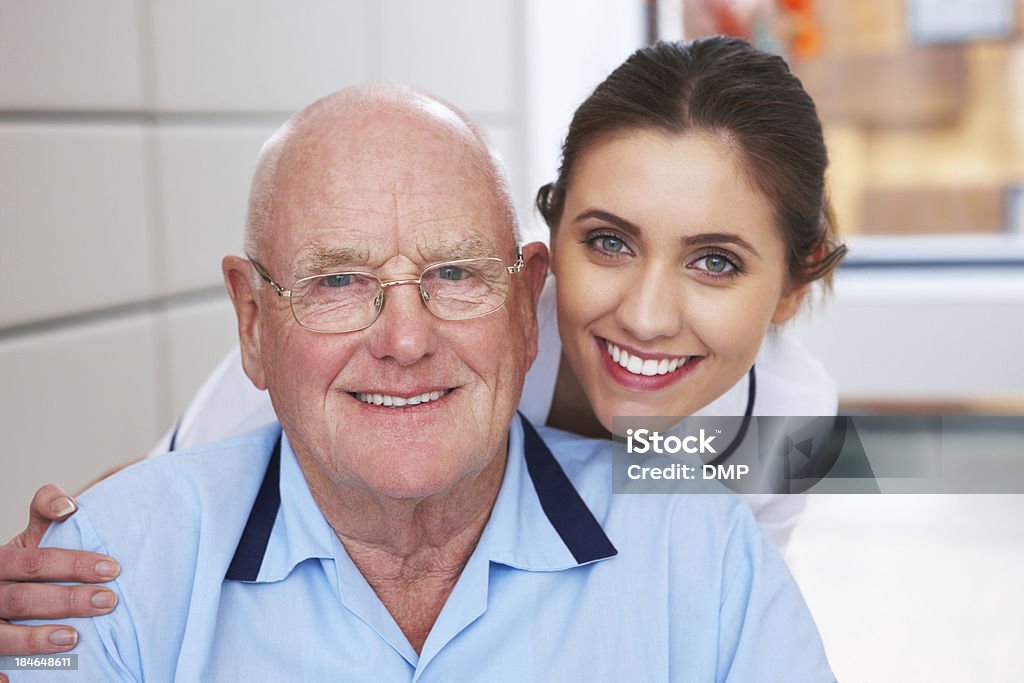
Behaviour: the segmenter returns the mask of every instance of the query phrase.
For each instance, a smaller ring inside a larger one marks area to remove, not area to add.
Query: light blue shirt
[[[49,530],[44,544],[108,553],[121,561],[123,574],[109,585],[120,597],[111,616],[68,621],[80,631],[78,672],[17,673],[19,680],[78,681],[439,681],[730,681],[747,683],[833,681],[813,619],[782,561],[739,497],[724,495],[611,495],[609,445],[544,428],[542,440],[530,425],[517,419],[510,430],[508,465],[491,517],[419,655],[353,563],[315,504],[288,441],[275,424],[238,439],[150,460],[113,476],[81,496],[79,513]]]

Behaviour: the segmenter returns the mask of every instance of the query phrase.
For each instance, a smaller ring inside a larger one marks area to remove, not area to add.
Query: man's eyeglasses
[[[331,333],[353,332],[367,328],[377,319],[385,304],[387,288],[402,285],[418,285],[424,306],[435,316],[444,320],[464,320],[483,316],[501,309],[508,297],[512,274],[520,272],[523,267],[522,247],[517,247],[517,262],[509,267],[498,257],[453,260],[427,266],[418,278],[385,281],[368,272],[352,271],[309,276],[297,280],[288,290],[273,280],[263,265],[250,256],[249,260],[258,274],[273,287],[279,296],[288,298],[294,318],[303,327],[316,332]]]

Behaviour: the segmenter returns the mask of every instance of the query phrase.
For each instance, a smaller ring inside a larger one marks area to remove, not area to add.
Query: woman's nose
[[[683,330],[683,317],[685,312],[684,289],[665,267],[649,267],[638,273],[636,277],[624,291],[616,313],[617,321],[628,334],[640,341],[647,341],[662,337],[674,337]]]

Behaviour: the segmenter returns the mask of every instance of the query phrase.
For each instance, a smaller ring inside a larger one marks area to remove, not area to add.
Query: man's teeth
[[[642,359],[621,349],[609,341],[605,340],[607,351],[615,362],[632,374],[648,376],[663,375],[672,372],[685,365],[690,357],[664,358],[659,360],[651,359]]]
[[[401,407],[409,405],[416,405],[436,400],[447,394],[449,390],[441,390],[424,393],[416,396],[408,397],[403,397],[377,393],[367,393],[357,392],[353,395],[359,400],[369,404],[380,405],[392,407]]]

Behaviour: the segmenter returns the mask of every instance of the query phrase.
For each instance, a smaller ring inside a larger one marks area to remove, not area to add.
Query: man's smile
[[[396,407],[414,406],[438,400],[450,393],[453,389],[443,389],[424,392],[407,396],[403,396],[381,392],[351,392],[350,395],[365,403],[379,406]]]

